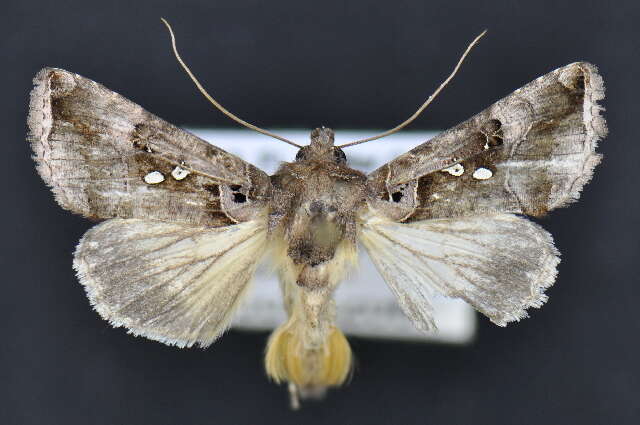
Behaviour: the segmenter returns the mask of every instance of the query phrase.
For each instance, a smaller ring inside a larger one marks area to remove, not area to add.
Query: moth
[[[114,326],[126,328],[133,334],[179,347],[210,346],[224,331],[248,291],[256,266],[268,256],[278,272],[287,319],[269,338],[264,362],[268,376],[277,383],[287,383],[294,407],[300,398],[319,397],[329,388],[343,384],[351,372],[352,354],[348,341],[335,324],[334,292],[358,257],[358,244],[364,247],[409,319],[421,330],[436,329],[430,301],[436,294],[463,299],[499,326],[527,317],[527,309],[542,306],[548,297],[543,292],[555,282],[559,254],[549,233],[526,217],[539,217],[576,200],[602,157],[594,150],[607,131],[598,101],[604,98],[604,84],[594,65],[579,61],[555,70],[518,89],[471,118],[398,157],[367,175],[349,167],[344,148],[364,141],[335,146],[331,128],[314,128],[309,145],[301,146],[275,135],[299,148],[294,161],[283,163],[272,177],[252,165],[172,125],[98,83],[62,69],[45,68],[36,75],[30,99],[29,136],[38,172],[63,208],[100,222],[84,234],[75,251],[73,265],[94,309]],[[273,135],[237,118],[209,96],[178,55],[173,34],[169,28],[176,57],[204,95],[230,117],[262,133]],[[475,39],[450,76],[411,119],[382,136],[399,129],[419,114],[455,73]]]

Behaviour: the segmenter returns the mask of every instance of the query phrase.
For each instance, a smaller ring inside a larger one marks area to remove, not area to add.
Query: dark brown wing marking
[[[539,78],[492,105],[484,111],[372,172],[369,177],[369,205],[380,214],[396,221],[414,221],[433,218],[452,217],[494,213],[516,213],[537,216],[576,200],[583,186],[590,180],[594,168],[602,157],[595,152],[597,142],[605,136],[607,131],[598,101],[604,98],[604,86],[595,66],[584,62],[567,65]]]
[[[34,79],[28,123],[30,131],[29,138],[33,148],[38,171],[44,180],[52,189],[60,206],[93,219],[119,218],[139,218],[213,226],[220,226],[249,220],[264,210],[272,189],[268,176],[256,167],[160,119],[129,100],[93,81],[60,69],[44,68]]]

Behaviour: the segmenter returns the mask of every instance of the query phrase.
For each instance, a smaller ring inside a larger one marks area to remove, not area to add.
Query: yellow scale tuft
[[[325,343],[320,349],[314,349],[304,348],[303,342],[299,332],[294,331],[288,323],[274,331],[269,340],[265,360],[265,367],[268,375],[277,383],[285,382],[291,382],[300,388],[322,388],[342,385],[347,378],[351,370],[352,360],[352,354],[348,341],[342,332],[337,327],[332,327]]]

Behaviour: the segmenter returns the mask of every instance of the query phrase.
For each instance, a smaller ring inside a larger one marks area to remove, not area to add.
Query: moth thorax
[[[296,161],[314,160],[327,161],[331,161],[340,164],[345,164],[347,161],[346,156],[340,147],[334,147],[334,133],[332,129],[321,127],[323,128],[317,128],[312,131],[310,137],[311,141],[310,145],[302,147],[296,155]]]

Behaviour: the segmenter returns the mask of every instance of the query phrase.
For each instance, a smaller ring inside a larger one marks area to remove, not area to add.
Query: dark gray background
[[[536,424],[540,423],[631,424],[640,421],[638,283],[638,157],[638,24],[640,15],[636,1],[479,2],[475,1],[245,1],[57,1],[4,4],[0,24],[2,100],[2,293],[0,297],[0,424],[255,424],[259,423],[408,424]],[[449,128],[536,77],[575,60],[587,60],[599,65],[607,86],[606,114],[611,134],[599,147],[606,157],[579,202],[540,221],[552,233],[563,255],[557,284],[549,290],[550,302],[526,320],[502,330],[481,317],[477,342],[464,348],[352,339],[357,362],[354,380],[342,390],[331,392],[323,403],[309,403],[299,412],[289,412],[284,389],[267,382],[261,364],[266,334],[229,333],[208,350],[180,350],[127,335],[123,329],[112,329],[92,311],[71,269],[72,250],[90,223],[59,208],[35,172],[25,137],[25,117],[32,76],[44,65],[62,67],[99,81],[173,123],[235,127],[200,96],[174,62],[160,15],[173,23],[185,58],[213,94],[239,116],[266,127],[311,126],[390,128],[409,115],[448,73],[466,44],[485,27],[491,30],[444,93],[411,128]]]

